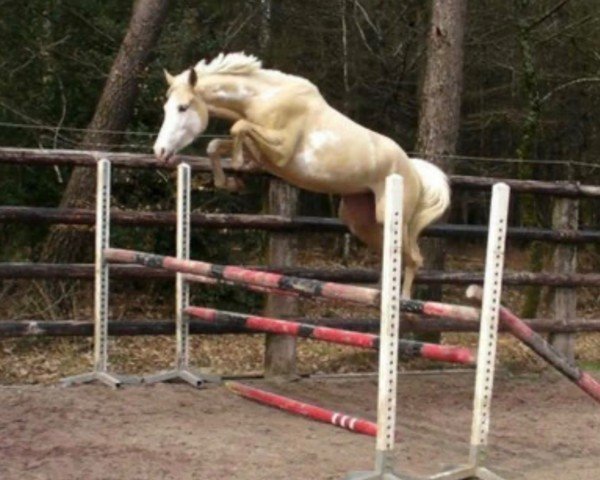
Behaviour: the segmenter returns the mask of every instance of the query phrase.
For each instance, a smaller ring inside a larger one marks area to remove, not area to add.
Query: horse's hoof
[[[225,189],[228,191],[232,193],[238,193],[244,190],[245,190],[245,184],[243,180],[237,177],[230,177],[226,179]]]

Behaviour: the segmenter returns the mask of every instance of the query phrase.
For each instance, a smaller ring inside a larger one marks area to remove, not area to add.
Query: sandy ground
[[[42,386],[0,386],[0,477],[4,480],[53,479],[237,479],[250,480],[341,479],[350,470],[370,469],[373,464],[374,439],[290,415],[237,397],[222,386],[196,390],[184,384],[161,384],[152,386],[130,386],[116,391],[96,384],[66,388]],[[567,381],[553,376],[503,377],[497,379],[493,405],[491,447],[487,462],[490,468],[508,479],[548,480],[597,480],[600,476],[600,408]],[[430,474],[467,459],[473,376],[470,372],[441,375],[401,375],[399,384],[398,445],[395,454],[395,463],[400,471],[422,474]],[[357,379],[311,379],[282,384],[257,383],[264,388],[375,420],[376,381],[373,377]]]

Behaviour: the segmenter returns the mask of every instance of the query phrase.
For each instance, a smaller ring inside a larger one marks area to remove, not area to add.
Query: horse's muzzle
[[[156,158],[160,161],[164,163],[169,163],[169,160],[173,157],[174,153],[173,151],[169,151],[164,147],[159,147],[155,146],[154,151]]]

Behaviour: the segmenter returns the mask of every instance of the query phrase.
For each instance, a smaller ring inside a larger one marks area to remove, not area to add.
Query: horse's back
[[[390,173],[400,173],[411,185],[418,181],[418,176],[405,152],[395,141],[356,122],[336,109],[328,103],[314,84],[304,78],[268,70],[261,73],[266,84],[253,103],[251,113],[257,123],[273,128],[288,129],[287,134],[297,136],[296,147],[293,157],[283,169],[274,167],[272,172],[304,188],[323,192],[344,194],[359,193],[371,189],[373,185],[382,182]]]

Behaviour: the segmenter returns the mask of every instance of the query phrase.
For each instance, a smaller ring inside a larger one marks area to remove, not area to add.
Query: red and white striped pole
[[[224,322],[253,330],[314,339],[328,342],[378,350],[380,345],[380,337],[376,335],[297,322],[225,311],[195,306],[190,306],[184,310],[188,315],[210,322]],[[442,345],[399,339],[397,347],[399,355],[405,357],[421,357],[436,361],[464,364],[473,364],[475,360],[473,353],[467,348]]]
[[[240,287],[241,286],[234,282],[225,280],[220,280],[209,276],[188,274],[184,274],[183,277],[186,281],[193,283],[199,283],[211,285],[223,285]],[[299,295],[297,292],[259,286],[247,284],[242,286],[251,291],[258,293],[272,294],[298,297]]]
[[[504,307],[500,307],[500,323],[513,335],[567,378],[580,388],[597,402],[600,403],[600,383],[590,375],[568,361],[565,357],[514,313]],[[481,300],[483,292],[479,286],[473,285],[468,288],[466,294],[468,298]]]
[[[225,382],[225,384],[228,388],[235,393],[245,398],[295,414],[303,416],[355,432],[371,436],[377,436],[377,425],[367,420],[337,412],[289,398],[236,382]]]
[[[193,260],[183,260],[172,257],[131,250],[109,248],[105,250],[105,257],[108,262],[115,263],[128,263],[137,264],[153,268],[161,268],[171,271],[211,278],[232,283],[246,288],[257,287],[270,293],[280,293],[287,292],[305,297],[318,297],[375,307],[379,306],[381,294],[379,289],[295,277],[269,272],[252,270],[234,266],[226,266]],[[409,313],[463,320],[479,321],[480,310],[473,307],[436,302],[398,299],[401,311]]]

